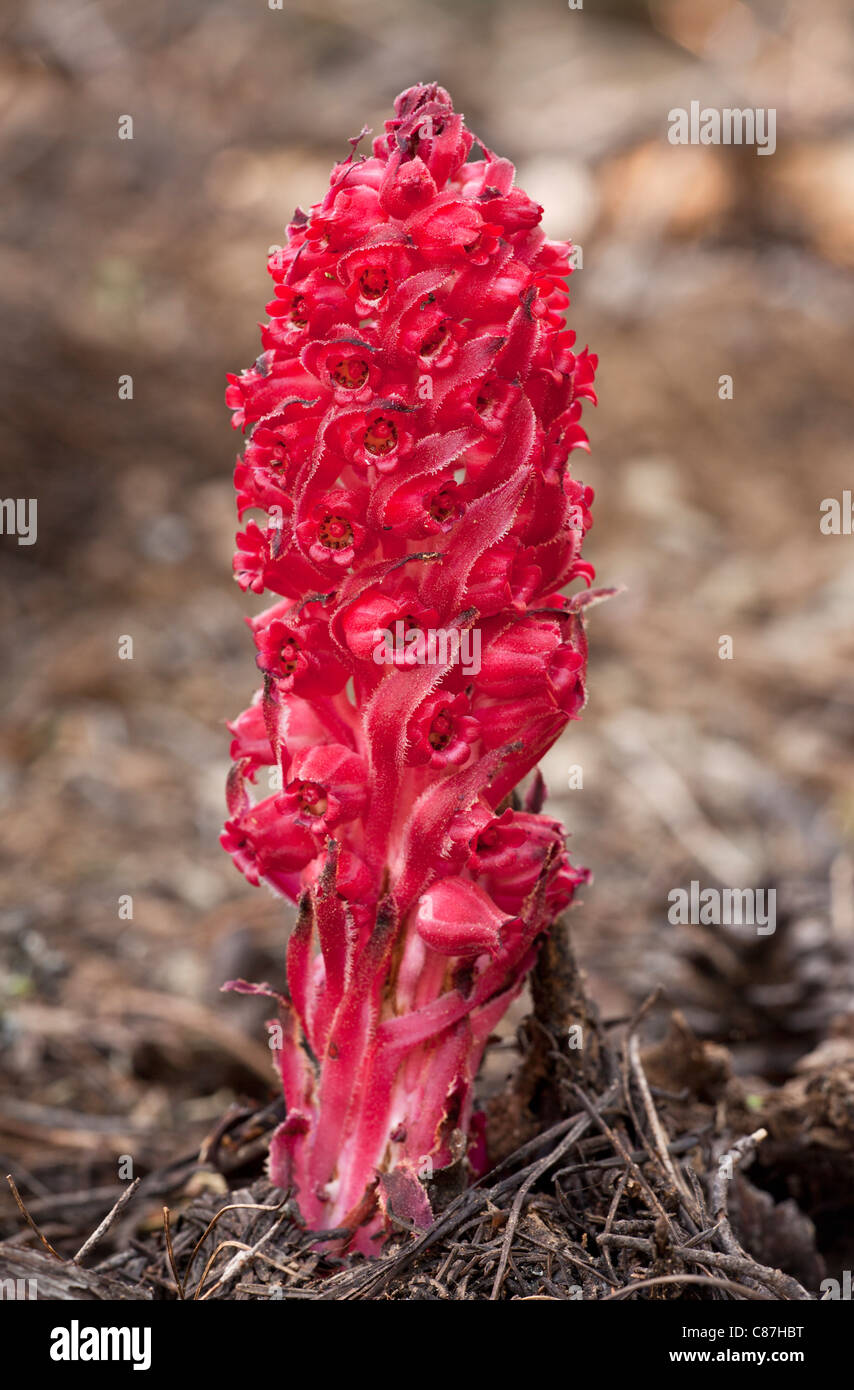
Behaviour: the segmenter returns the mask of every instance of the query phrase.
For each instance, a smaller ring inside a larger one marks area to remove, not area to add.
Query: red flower
[[[521,913],[527,900],[542,878],[552,914],[557,915],[571,899],[576,886],[589,880],[589,871],[572,869],[565,851],[563,829],[559,822],[525,812],[514,812],[511,824],[495,822],[487,831],[482,850],[480,843],[473,855],[494,902],[501,909],[514,915]],[[507,839],[514,841],[512,855],[504,852]]]
[[[234,736],[230,748],[230,755],[233,762],[240,765],[254,777],[255,770],[261,766],[274,764],[275,760],[260,700],[259,698],[234,721],[227,725]]]
[[[271,796],[227,822],[221,840],[223,847],[232,855],[235,865],[251,883],[257,885],[262,879],[285,892],[293,889],[294,877],[310,860],[315,852],[315,844],[311,836],[294,821],[282,818],[278,797]]]
[[[328,252],[334,255],[350,248],[355,241],[369,233],[376,224],[378,209],[378,194],[374,188],[364,185],[360,186],[353,181],[345,183],[343,178],[338,187],[334,185],[321,208],[313,216],[307,230],[308,242],[322,252]]]
[[[531,550],[523,548],[515,538],[508,538],[483,553],[470,572],[468,587],[469,599],[483,618],[508,609],[523,612],[539,588],[542,575],[540,568],[534,564]]]
[[[295,534],[300,545],[314,563],[323,567],[333,566],[348,568],[368,538],[368,533],[362,522],[364,507],[359,493],[341,489],[324,494],[314,504],[307,520],[297,525]]]
[[[465,514],[468,489],[457,484],[452,473],[432,480],[421,477],[401,486],[389,499],[383,509],[383,525],[397,534],[414,539],[449,532]]]
[[[281,803],[286,812],[295,808],[297,822],[315,831],[330,832],[340,825],[356,819],[364,811],[367,795],[367,778],[363,760],[348,748],[333,743],[318,747],[305,748],[296,753],[291,764],[291,776]]]
[[[468,713],[469,705],[468,697],[463,693],[454,696],[449,691],[442,691],[426,698],[408,725],[409,750],[407,759],[414,764],[428,764],[435,769],[465,763],[469,757],[472,745],[480,736],[480,722]]]
[[[286,283],[277,284],[274,298],[265,307],[272,320],[263,346],[280,350],[285,348],[297,353],[308,340],[310,326],[314,332],[326,331],[345,322],[357,323],[355,308],[342,287],[330,279],[324,269],[315,269],[297,286]]]
[[[491,876],[502,875],[514,866],[517,860],[519,847],[525,843],[525,830],[523,820],[508,807],[501,816],[493,818],[475,832],[470,841],[471,852],[469,860],[469,867],[472,873]]]
[[[286,605],[279,605],[251,621],[258,650],[257,662],[258,668],[275,679],[282,691],[308,698],[337,691],[345,684],[348,676],[347,668],[338,658],[329,637],[327,625],[314,613],[310,604],[301,612],[288,617],[279,616],[279,611],[291,612]]]
[[[486,648],[478,680],[478,690],[494,697],[510,698],[546,692],[558,701],[568,698],[577,686],[585,663],[585,651],[563,638],[566,625],[561,619],[533,615],[512,624]]]
[[[340,614],[340,626],[345,644],[352,654],[362,660],[377,660],[377,648],[382,647],[381,662],[388,658],[393,665],[413,664],[406,660],[406,637],[413,632],[426,632],[438,625],[438,613],[420,602],[414,583],[409,581],[398,587],[397,593],[386,593],[378,588],[368,588]],[[391,641],[387,644],[384,640],[385,633],[390,633]]]
[[[412,436],[406,425],[406,416],[393,402],[345,417],[342,421],[341,449],[346,459],[363,474],[371,467],[381,474],[393,472],[408,454],[412,443]]]
[[[384,306],[389,296],[412,272],[412,259],[402,232],[396,234],[382,226],[370,244],[356,247],[341,257],[337,264],[337,275],[359,319],[373,318]]]
[[[307,368],[332,395],[336,404],[343,405],[369,401],[376,393],[382,376],[375,355],[375,347],[360,338],[352,337],[330,342],[319,340],[312,341],[301,353],[302,360]]]

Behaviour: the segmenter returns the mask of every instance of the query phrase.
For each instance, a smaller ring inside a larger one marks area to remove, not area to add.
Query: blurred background
[[[138,1172],[194,1149],[233,1099],[273,1096],[262,1004],[217,992],[229,975],[280,980],[289,910],[243,882],[219,848],[230,719],[250,700],[256,677],[243,597],[231,579],[233,437],[223,403],[224,375],[254,361],[268,285],[264,260],[296,205],[316,201],[363,123],[379,130],[398,91],[418,80],[442,82],[487,144],[517,162],[519,182],[546,207],[545,229],[582,246],[569,323],[600,356],[600,407],[585,416],[594,451],[574,471],[596,489],[595,525],[586,545],[601,582],[626,591],[591,614],[590,706],[544,763],[553,810],[567,821],[575,858],[596,874],[572,918],[578,953],[606,1018],[625,1015],[658,983],[667,989],[651,1031],[677,1006],[698,1033],[728,1045],[737,1071],[767,1086],[794,1075],[814,1049],[851,1040],[854,792],[854,539],[820,533],[820,502],[851,488],[854,223],[854,15],[847,0],[796,3],[730,0],[587,0],[579,11],[558,0],[286,0],[280,11],[261,0],[8,0],[0,15],[0,228],[0,427],[4,497],[38,498],[38,543],[0,536],[3,626],[0,851],[2,855],[0,1160],[34,1201],[57,1189],[115,1181],[117,1155],[131,1154]],[[776,934],[668,925],[668,892],[691,883],[777,890]],[[669,144],[667,112],[700,105],[777,109],[777,150]],[[492,1088],[514,1062],[508,1045],[486,1078]],[[133,116],[133,140],[118,139],[120,116]],[[120,637],[133,637],[133,660],[118,659]],[[133,399],[117,395],[122,374],[133,376]],[[733,660],[719,659],[720,637],[732,637]],[[732,376],[732,399],[719,398],[720,376]],[[132,921],[118,915],[121,896],[132,896]]]

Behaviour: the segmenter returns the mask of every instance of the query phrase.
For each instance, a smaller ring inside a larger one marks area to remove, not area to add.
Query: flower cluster
[[[521,986],[541,939],[587,873],[569,865],[561,824],[542,814],[539,777],[523,805],[513,790],[583,706],[586,653],[582,600],[559,591],[594,574],[580,554],[593,493],[568,473],[569,452],[588,445],[579,420],[597,362],[563,325],[570,247],[547,239],[539,226],[542,209],[514,184],[514,165],[481,146],[483,158],[469,159],[474,139],[442,87],[427,84],[404,92],[368,158],[353,153],[333,169],[328,194],[306,214],[298,209],[268,267],[275,287],[256,365],[229,380],[226,401],[249,440],[234,472],[239,514],[261,513],[238,534],[235,572],[241,587],[279,599],[250,623],[264,688],[234,723],[225,846],[251,883],[262,881],[300,905],[288,948],[277,1056],[288,1112],[271,1143],[270,1177],[295,1191],[304,1218],[314,1229],[350,1228],[355,1247],[375,1252],[390,1211],[419,1223],[431,1214],[417,1175],[450,1162],[473,1143],[472,1085],[487,1038]],[[421,648],[432,660],[381,659],[383,634],[440,634]],[[477,630],[478,670],[459,662],[460,638]],[[280,781],[263,796],[272,768]]]

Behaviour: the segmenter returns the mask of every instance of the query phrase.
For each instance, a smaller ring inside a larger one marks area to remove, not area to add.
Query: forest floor
[[[854,1267],[854,553],[850,536],[821,534],[819,504],[851,487],[854,222],[854,21],[832,0],[766,27],[744,6],[732,6],[740,63],[728,66],[711,39],[717,4],[617,6],[566,45],[567,14],[545,4],[421,2],[417,33],[390,0],[366,0],[358,32],[344,3],[294,5],[286,42],[268,10],[191,0],[162,14],[117,2],[86,6],[74,27],[50,0],[35,0],[2,18],[0,171],[13,191],[0,216],[0,434],[5,496],[38,494],[38,545],[0,544],[5,659],[0,677],[0,1043],[0,1159],[43,1237],[68,1262],[135,1175],[141,1181],[97,1246],[61,1278],[124,1280],[135,1296],[411,1298],[816,1297],[823,1277]],[[259,1000],[218,993],[224,979],[280,977],[290,910],[241,882],[218,846],[228,741],[224,726],[250,699],[255,673],[240,592],[230,582],[233,444],[222,399],[224,372],[252,362],[266,293],[265,255],[296,203],[316,200],[350,133],[380,122],[398,87],[419,77],[440,79],[490,145],[515,159],[520,182],[547,207],[546,229],[583,245],[569,322],[600,356],[600,408],[586,419],[594,450],[575,469],[597,492],[588,550],[600,582],[625,591],[590,615],[590,705],[543,762],[552,811],[570,827],[572,855],[595,875],[570,915],[573,949],[584,975],[561,1001],[522,999],[489,1053],[480,1088],[501,1167],[462,1195],[437,1194],[438,1226],[424,1239],[405,1231],[376,1265],[319,1253],[261,1174],[277,1103]],[[778,106],[778,151],[669,146],[662,112],[703,90]],[[776,891],[776,932],[669,924],[669,893],[694,882]],[[0,1196],[1,1263],[41,1259],[39,1240],[10,1193]],[[563,1031],[573,1009],[597,1014],[595,1056],[573,1057]],[[264,1248],[225,1277],[233,1246],[205,1265],[218,1239],[258,1245]],[[133,109],[134,142],[116,141],[115,112]],[[225,1213],[189,1263],[207,1221],[236,1200],[255,1204]],[[119,374],[133,374],[133,401],[117,399]],[[133,636],[133,661],[116,657],[121,636]]]

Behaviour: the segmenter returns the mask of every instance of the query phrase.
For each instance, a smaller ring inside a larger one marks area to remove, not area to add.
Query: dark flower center
[[[305,327],[308,321],[306,309],[306,299],[304,294],[296,294],[292,302],[291,312],[290,317],[293,324],[298,327]]]
[[[379,416],[371,422],[366,430],[364,438],[364,447],[369,453],[381,456],[387,454],[396,446],[398,439],[397,429],[393,421],[384,416]]]
[[[357,357],[340,358],[331,369],[331,374],[336,384],[345,389],[358,389],[364,384],[368,377],[368,365],[365,360]]]
[[[428,741],[433,749],[439,751],[445,748],[453,736],[453,721],[446,711],[442,711],[433,719],[428,736]]]
[[[346,517],[330,514],[323,519],[318,529],[318,535],[321,542],[325,547],[331,550],[338,550],[346,548],[353,543],[353,530],[349,521]]]
[[[431,333],[424,339],[419,350],[419,356],[426,357],[433,355],[444,343],[448,335],[448,324],[446,320],[442,320]]]
[[[303,782],[300,787],[298,797],[301,808],[308,814],[319,817],[325,814],[328,808],[328,800],[325,790],[321,785],[310,782]]]
[[[378,299],[387,291],[389,283],[388,276],[384,268],[380,267],[369,267],[362,271],[359,282],[363,297],[370,300]]]
[[[279,659],[280,663],[283,668],[286,675],[293,675],[297,668],[300,652],[299,644],[293,637],[289,637],[284,641],[280,650]]]
[[[441,524],[454,518],[457,513],[457,506],[452,493],[444,488],[434,495],[430,501],[428,509],[431,517],[437,522]]]
[[[495,405],[495,399],[494,394],[488,383],[478,394],[476,400],[476,410],[483,416],[487,417],[493,413]]]

